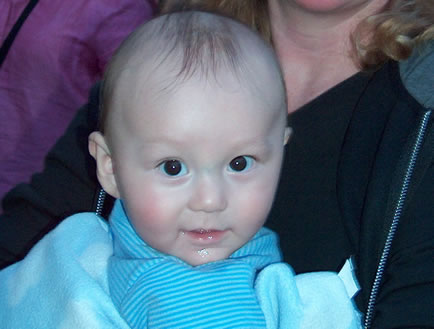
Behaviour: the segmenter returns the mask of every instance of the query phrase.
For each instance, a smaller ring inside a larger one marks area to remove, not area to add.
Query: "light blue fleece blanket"
[[[83,328],[102,329],[115,328],[120,329],[128,327],[117,311],[109,294],[107,275],[107,267],[108,261],[113,252],[111,236],[106,222],[91,213],[76,214],[65,220],[35,246],[24,260],[0,271],[0,328],[21,329],[36,328],[51,329],[79,329]],[[359,315],[348,296],[342,280],[335,273],[323,272],[294,276],[291,268],[284,264],[274,264],[264,269],[257,278],[255,288],[269,328],[293,329],[300,328],[360,328]]]

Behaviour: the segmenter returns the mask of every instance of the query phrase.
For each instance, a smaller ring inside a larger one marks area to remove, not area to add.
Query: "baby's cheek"
[[[139,198],[135,198],[126,204],[129,217],[136,229],[140,231],[143,230],[158,230],[159,224],[165,223],[164,222],[168,208],[169,207],[165,207],[165,203],[157,195],[151,194],[145,194],[147,195]]]
[[[242,206],[238,211],[240,216],[242,216],[244,228],[248,233],[250,235],[255,234],[265,222],[271,207],[274,195],[274,187],[271,181],[270,184],[260,182],[262,183],[257,185],[249,190],[252,191],[246,195],[240,203]]]
[[[238,209],[238,213],[247,227],[251,227],[253,229],[259,229],[259,227],[263,225],[271,207],[271,201],[268,195],[252,194],[248,198],[244,198],[240,203],[241,207]]]
[[[267,213],[271,207],[272,202],[274,197],[275,187],[274,189],[274,185],[271,180],[270,183],[260,184],[251,189],[251,191],[246,199],[245,204],[251,209],[248,209],[249,212],[254,214],[257,213]]]

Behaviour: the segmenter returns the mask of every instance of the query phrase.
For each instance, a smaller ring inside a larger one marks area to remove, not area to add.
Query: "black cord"
[[[40,0],[30,0],[23,11],[18,19],[15,23],[2,45],[0,49],[0,67],[1,67],[17,35],[23,24],[27,18],[38,2]]]

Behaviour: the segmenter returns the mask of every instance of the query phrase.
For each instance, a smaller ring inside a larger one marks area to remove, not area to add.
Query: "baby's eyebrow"
[[[265,157],[269,155],[272,151],[272,144],[270,143],[263,143],[262,145],[258,146],[255,150],[258,154]]]
[[[268,140],[264,140],[260,141],[256,139],[257,140],[250,141],[252,142],[241,143],[236,147],[233,149],[243,154],[237,154],[240,155],[251,155],[266,156],[271,153],[273,146]]]
[[[140,144],[139,149],[142,150],[146,149],[146,152],[153,152],[158,153],[166,151],[164,150],[177,152],[179,146],[184,146],[189,143],[187,140],[183,140],[175,138],[167,137],[169,138],[162,138],[150,139]],[[253,138],[250,140],[241,140],[230,145],[227,149],[231,149],[235,153],[263,153],[268,152],[272,149],[272,144],[266,139],[261,140],[261,138]],[[215,140],[214,144],[218,145],[222,141]]]

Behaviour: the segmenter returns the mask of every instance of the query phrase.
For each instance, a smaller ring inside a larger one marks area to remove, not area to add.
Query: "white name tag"
[[[355,267],[351,258],[350,258],[348,259],[347,259],[344,265],[338,274],[339,278],[340,277],[344,284],[349,298],[353,298],[360,289],[360,286],[357,279],[354,271]]]

